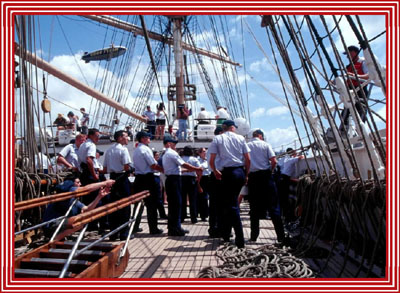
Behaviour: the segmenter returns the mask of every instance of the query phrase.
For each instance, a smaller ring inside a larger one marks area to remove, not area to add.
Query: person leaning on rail
[[[56,186],[56,190],[59,192],[66,192],[79,191],[96,192],[96,196],[94,200],[87,205],[78,200],[74,205],[69,213],[68,217],[74,216],[82,212],[86,212],[91,210],[97,206],[100,202],[102,198],[109,194],[111,187],[115,182],[114,180],[109,180],[97,183],[93,183],[83,187],[81,185],[80,179],[74,175],[72,177],[68,178],[62,183]],[[52,203],[47,206],[43,218],[43,223],[60,217],[65,215],[67,211],[74,201],[74,197],[69,199]],[[61,221],[57,221],[43,226],[44,236],[50,238],[58,226]]]
[[[86,135],[82,134],[78,134],[75,138],[74,142],[72,142],[63,148],[59,153],[57,159],[57,163],[61,165],[63,165],[68,169],[70,169],[76,172],[78,172],[79,171],[78,152],[80,145],[86,141]]]

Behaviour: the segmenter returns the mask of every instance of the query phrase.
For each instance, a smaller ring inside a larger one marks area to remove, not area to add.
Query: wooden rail
[[[76,191],[60,193],[52,195],[46,196],[41,197],[29,200],[14,203],[14,211],[20,211],[29,209],[47,204],[60,201],[65,200],[70,198],[83,196],[88,194],[91,192],[84,190],[79,190],[81,191]]]
[[[87,212],[82,213],[76,216],[71,217],[68,219],[67,228],[69,228],[65,230],[56,237],[55,240],[60,240],[69,235],[81,229],[85,225],[89,223],[106,215],[108,215],[118,210],[126,207],[131,204],[136,203],[150,195],[150,192],[147,190],[139,193],[134,194],[126,198],[121,199],[115,202],[107,204],[103,206],[99,207]]]
[[[40,182],[41,185],[46,185],[48,182],[48,180],[44,179],[43,178]],[[52,185],[55,185],[57,183],[57,179],[52,179],[51,182]],[[31,180],[33,184],[36,184],[36,180],[33,179]]]

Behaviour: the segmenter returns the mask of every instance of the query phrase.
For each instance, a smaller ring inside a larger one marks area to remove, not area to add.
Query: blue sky
[[[278,99],[286,100],[279,77],[270,62],[274,62],[273,55],[266,30],[260,26],[261,18],[255,15],[213,17],[218,26],[222,24],[224,28],[217,33],[222,46],[232,59],[244,66],[236,68],[237,77],[246,110],[250,113],[251,128],[263,128],[267,134],[267,139],[276,150],[289,145],[297,136],[290,112]],[[108,73],[107,82],[113,83],[118,71],[112,68],[119,60],[85,63],[80,59],[84,51],[90,52],[113,44],[118,45],[128,40],[129,33],[113,29],[78,16],[63,16],[35,16],[36,32],[36,54],[56,67],[93,87],[100,88],[100,75]],[[77,114],[80,107],[94,109],[95,102],[85,94],[50,76],[47,87],[48,95],[57,100],[52,100],[52,120],[56,118],[57,113],[65,114],[71,110]],[[131,88],[123,88],[128,98],[126,105],[130,108],[149,64],[147,53],[142,56],[144,41],[143,37],[137,36],[134,51],[129,52],[131,60],[129,65],[131,69],[127,74],[135,80]],[[216,37],[210,26],[210,17],[204,16],[191,16],[191,32],[199,47],[217,52]],[[385,31],[385,16],[359,16],[368,40]],[[198,104],[191,104],[196,115],[199,106],[204,105],[211,114],[214,110],[204,92],[201,76],[197,73],[190,73],[190,80],[198,86]],[[386,61],[386,33],[370,43],[371,49],[383,66]],[[297,52],[289,40],[283,23],[280,19],[277,24],[281,30],[294,69],[301,65]],[[213,66],[213,60],[202,58],[218,95],[221,89],[216,75],[221,75],[221,65]],[[357,45],[357,39],[343,16],[340,20],[340,29],[347,45]],[[304,23],[300,31],[310,55],[314,47],[308,28]],[[167,74],[167,64],[163,63],[159,75],[163,93],[165,98]],[[299,69],[296,74],[307,99],[311,96],[303,73]],[[343,44],[336,29],[331,36],[338,51],[343,52]],[[327,35],[318,15],[311,17],[322,37]],[[159,25],[152,16],[145,16],[148,29],[157,31]],[[324,43],[335,64],[333,48],[328,38],[324,38]],[[153,108],[161,100],[155,86],[151,104]],[[377,87],[373,87],[371,98],[382,99],[382,91]],[[279,67],[286,82],[291,83],[280,59],[277,55]],[[385,105],[377,104],[372,108],[385,118]],[[301,137],[305,135],[301,119],[295,115]],[[123,20],[139,22],[137,16],[117,16]],[[331,30],[335,25],[332,16],[325,16],[327,24]],[[190,69],[195,72],[196,64],[189,56]],[[319,59],[316,54],[312,60],[321,71]],[[322,87],[326,85],[326,81],[319,74],[317,78]],[[303,16],[298,15],[295,20],[300,24],[303,20]],[[377,119],[379,128],[384,128],[385,124]],[[297,105],[289,94],[290,105]],[[39,88],[42,88],[41,73],[39,73]],[[343,63],[347,64],[347,58],[343,55]],[[154,51],[156,42],[151,42]],[[332,74],[327,66],[328,76]],[[122,116],[121,120],[126,122],[126,117]],[[293,16],[290,20],[296,25]],[[231,67],[227,65],[226,72]],[[315,115],[315,109],[310,105]],[[113,95],[112,89],[109,95]]]

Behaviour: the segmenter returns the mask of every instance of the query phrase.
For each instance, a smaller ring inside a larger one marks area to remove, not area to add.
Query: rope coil
[[[216,253],[216,257],[224,263],[215,267],[211,266],[203,268],[199,273],[197,278],[314,278],[314,273],[305,262],[289,253],[285,248],[281,249],[271,245],[266,245],[256,249],[244,248],[238,248],[232,245],[225,245],[217,249]]]

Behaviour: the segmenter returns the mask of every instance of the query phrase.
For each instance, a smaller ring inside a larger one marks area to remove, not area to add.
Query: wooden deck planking
[[[147,222],[147,217],[144,215],[140,226],[144,231],[135,234],[135,238],[129,241],[129,246],[130,258],[127,268],[120,278],[195,278],[201,269],[208,266],[214,266],[219,265],[215,256],[215,251],[222,243],[219,238],[208,238],[208,222],[200,221],[194,225],[187,219],[182,223],[182,227],[190,231],[187,235],[180,237],[175,237],[167,236],[167,220],[159,220],[159,228],[163,229],[164,233],[160,235],[150,235]],[[257,243],[246,243],[246,247],[258,247],[270,243],[274,243],[276,238],[271,221],[263,219],[260,223],[260,235]],[[247,203],[242,203],[241,210],[242,221],[244,230],[245,240],[248,240],[250,236],[250,221],[248,213],[249,209]]]

